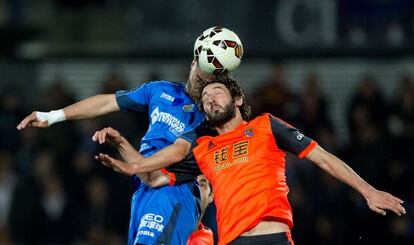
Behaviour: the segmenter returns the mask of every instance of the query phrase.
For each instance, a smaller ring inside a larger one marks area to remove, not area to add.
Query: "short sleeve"
[[[314,140],[302,134],[299,130],[295,128],[278,118],[269,115],[271,124],[272,132],[276,142],[277,146],[281,149],[292,153],[296,155],[301,158],[305,157],[317,144]]]
[[[198,166],[192,151],[192,149],[191,149],[188,155],[181,162],[171,165],[172,166],[166,169],[173,171],[175,175],[175,184],[179,184],[191,181],[199,175],[202,174],[201,171]]]
[[[120,109],[123,111],[136,111],[141,112],[146,110],[149,103],[150,103],[150,99],[157,86],[157,82],[149,82],[151,83],[146,83],[136,88],[129,90],[121,90],[116,92],[116,100]]]
[[[189,142],[193,145],[196,143],[196,139],[200,137],[209,135],[210,136],[216,136],[217,134],[217,132],[209,127],[209,126],[206,121],[203,121],[195,128],[191,130],[185,132],[179,137]]]

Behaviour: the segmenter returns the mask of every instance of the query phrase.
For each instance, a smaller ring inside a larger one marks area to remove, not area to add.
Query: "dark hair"
[[[239,107],[242,118],[246,121],[250,120],[251,116],[251,107],[247,104],[245,96],[243,89],[240,85],[239,81],[232,78],[228,75],[229,76],[216,76],[210,79],[202,79],[198,77],[197,85],[197,98],[199,110],[204,112],[202,101],[201,99],[203,90],[207,85],[214,83],[220,83],[224,85],[229,91],[233,99],[242,98],[243,102],[241,106]]]

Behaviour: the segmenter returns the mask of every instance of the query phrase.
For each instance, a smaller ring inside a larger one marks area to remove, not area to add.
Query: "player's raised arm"
[[[101,130],[97,131],[96,131],[92,138],[93,141],[98,143],[100,144],[104,144],[106,143],[112,146],[118,150],[122,158],[127,162],[135,162],[141,160],[143,157],[118,131],[110,127],[108,127]]]
[[[169,175],[162,172],[162,171],[158,170],[142,173],[134,173],[134,164],[119,160],[112,157],[106,154],[100,153],[94,157],[95,159],[101,161],[103,165],[111,168],[115,171],[129,176],[135,175],[139,177],[143,182],[149,186],[154,187],[158,187],[162,186],[169,185],[170,181]]]
[[[118,131],[112,128],[108,127],[96,132],[93,136],[91,140],[100,144],[109,144],[116,148],[119,152],[124,161],[121,161],[113,158],[106,154],[101,153],[94,157],[98,160],[102,162],[105,166],[113,168],[116,171],[130,176],[132,175],[136,175],[143,181],[148,185],[153,187],[157,187],[169,184],[170,180],[168,175],[160,171],[146,171],[142,173],[134,172],[133,169],[136,162],[145,158],[118,132]],[[161,169],[159,168],[154,170]]]
[[[407,213],[402,205],[403,201],[400,199],[388,193],[376,189],[369,184],[356,173],[344,162],[332,154],[326,151],[321,146],[317,146],[307,154],[306,158],[314,163],[331,175],[352,187],[360,193],[365,198],[370,209],[382,215],[386,215],[386,210],[390,210],[399,215]]]
[[[93,140],[102,144],[103,143],[108,142],[117,145],[115,146],[125,161],[118,160],[106,154],[100,154],[94,157],[107,167],[111,167],[116,171],[130,176],[162,169],[179,162],[185,159],[190,153],[192,145],[198,137],[207,134],[207,129],[205,124],[201,124],[197,128],[188,131],[181,135],[173,144],[166,147],[147,158],[145,158],[136,151],[130,143],[115,130],[108,128],[98,131],[93,135]]]
[[[190,153],[191,144],[187,141],[183,139],[179,138],[173,144],[169,146],[164,148],[153,155],[147,158],[143,158],[139,161],[137,163],[135,170],[138,173],[142,173],[151,171],[156,170],[170,166],[170,165],[181,161]]]
[[[126,157],[132,161],[122,161],[114,158],[106,154],[101,153],[95,157],[96,159],[102,162],[105,166],[112,167],[116,171],[130,176],[133,175],[151,172],[157,170],[167,167],[182,160],[187,156],[190,151],[191,143],[183,139],[180,138],[175,141],[175,143],[169,146],[164,148],[150,157],[144,158],[140,155],[133,160],[134,156],[132,154]],[[118,149],[120,152],[124,159],[125,151],[123,154],[119,147]]]
[[[17,127],[18,130],[20,130],[30,126],[42,128],[48,127],[53,124],[59,122],[67,120],[71,120],[92,118],[112,112],[121,110],[118,105],[114,94],[102,94],[87,98],[64,108],[65,109],[54,110],[47,112],[34,111],[20,122]]]

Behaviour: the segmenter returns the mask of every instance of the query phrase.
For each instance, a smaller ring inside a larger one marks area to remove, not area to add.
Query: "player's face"
[[[211,203],[213,200],[213,196],[211,188],[209,182],[205,176],[204,175],[200,175],[197,177],[197,181],[200,189],[201,201],[201,208],[202,212],[204,212],[210,202]]]
[[[236,114],[236,107],[234,99],[232,98],[229,90],[223,84],[219,83],[213,83],[206,86],[203,90],[202,97],[201,97],[203,108],[205,112],[210,123],[214,126],[220,126],[232,119]]]

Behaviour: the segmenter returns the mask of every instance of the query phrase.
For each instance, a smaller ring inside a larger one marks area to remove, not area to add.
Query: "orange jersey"
[[[271,219],[286,223],[289,227],[293,227],[292,212],[287,196],[289,191],[285,176],[285,151],[290,151],[302,157],[312,150],[317,143],[301,134],[298,130],[268,114],[264,114],[247,123],[243,123],[232,131],[215,137],[205,136],[197,139],[198,144],[193,150],[194,155],[201,170],[211,183],[217,208],[217,216],[219,239],[219,244],[227,244],[245,232],[251,229],[264,219]]]

